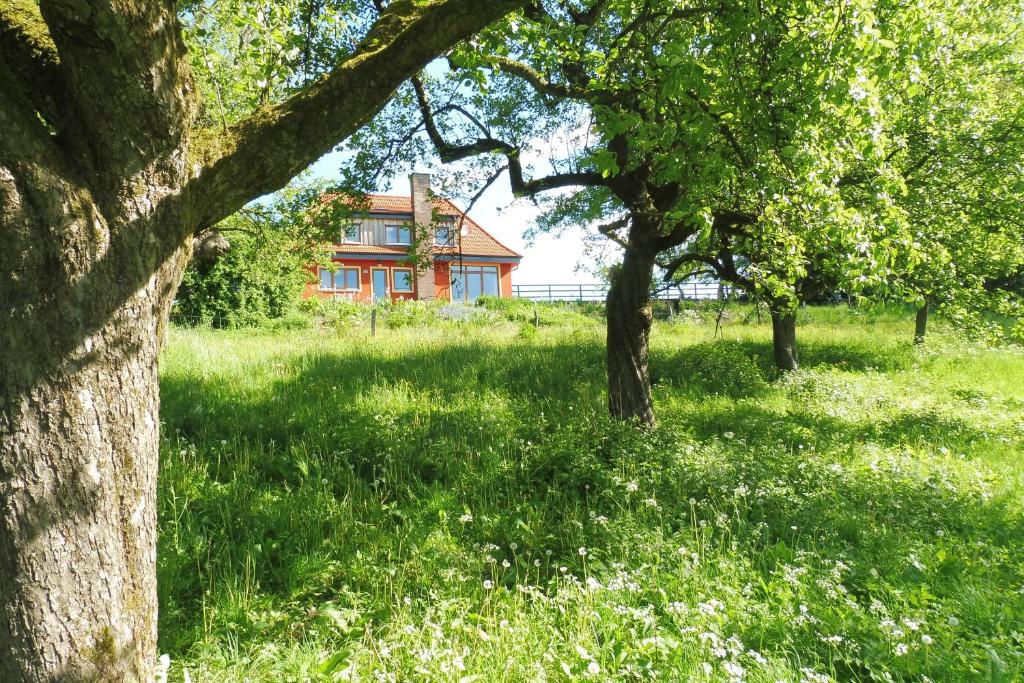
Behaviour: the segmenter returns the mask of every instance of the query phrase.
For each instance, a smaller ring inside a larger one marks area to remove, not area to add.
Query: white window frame
[[[402,268],[396,267],[391,269],[391,291],[394,293],[413,293],[415,286],[413,268]],[[406,272],[409,276],[409,289],[399,289],[394,276],[398,272]]]
[[[341,244],[363,244],[361,229],[361,225],[358,223],[351,223],[342,229],[341,236]],[[349,232],[353,230],[354,228],[356,235],[354,240],[349,237]]]
[[[402,246],[411,246],[412,242],[412,228],[407,224],[391,224],[385,226],[385,245]],[[407,232],[409,237],[407,242],[399,241],[403,230]],[[392,241],[390,234],[392,230],[396,230],[396,240]]]

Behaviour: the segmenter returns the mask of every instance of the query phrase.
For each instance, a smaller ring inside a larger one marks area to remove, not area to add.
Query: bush
[[[178,324],[222,328],[256,327],[266,325],[268,321],[290,315],[296,310],[302,291],[310,275],[305,263],[289,250],[285,239],[273,237],[258,239],[232,234],[230,251],[216,260],[191,264],[186,270],[172,310],[172,320]]]

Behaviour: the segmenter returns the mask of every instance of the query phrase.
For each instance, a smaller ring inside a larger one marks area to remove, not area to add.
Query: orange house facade
[[[316,280],[307,285],[304,297],[338,298],[367,302],[383,299],[397,300],[427,300],[438,299],[472,302],[481,296],[512,297],[512,274],[521,260],[521,255],[502,244],[448,200],[431,195],[429,174],[411,174],[409,195],[370,195],[367,212],[354,216],[339,232],[339,240],[334,249],[333,269],[316,268]],[[430,235],[417,235],[416,230],[430,230]],[[413,249],[417,249],[422,256],[413,259]]]

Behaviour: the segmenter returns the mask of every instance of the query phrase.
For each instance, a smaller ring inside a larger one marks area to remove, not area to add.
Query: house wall
[[[505,263],[499,265],[500,289],[500,294],[502,298],[512,298],[512,284],[511,275],[514,265]]]
[[[315,296],[326,299],[336,298],[372,302],[372,269],[383,268],[388,270],[388,287],[393,290],[393,279],[392,270],[396,268],[410,268],[406,264],[391,260],[359,259],[341,257],[332,260],[341,267],[360,267],[360,292],[340,292],[320,291],[319,286],[319,274],[315,267],[310,269],[312,281],[306,285],[302,298],[309,298]],[[434,289],[428,297],[451,300],[450,267],[449,262],[437,261],[434,265],[434,274],[432,282]],[[515,264],[474,261],[468,259],[462,262],[467,265],[497,266],[499,270],[499,290],[502,298],[512,298],[512,273]],[[405,299],[420,299],[419,290],[427,279],[418,280],[413,272],[413,293],[391,291],[391,299],[395,301]]]
[[[370,259],[337,258],[332,261],[340,267],[358,267],[360,271],[360,291],[320,291],[319,286],[319,274],[315,268],[311,269],[314,281],[307,284],[302,298],[308,298],[314,296],[325,299],[346,299],[354,301],[372,302],[373,298],[372,289],[372,270],[377,269],[386,269],[388,273],[388,287],[392,301],[416,299],[417,295],[415,288],[415,273],[410,274],[414,292],[394,292],[393,270],[398,269],[411,269],[408,265],[394,261]]]

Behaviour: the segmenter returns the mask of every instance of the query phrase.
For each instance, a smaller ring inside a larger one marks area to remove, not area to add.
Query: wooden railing
[[[539,301],[560,301],[605,302],[609,285],[601,283],[592,284],[531,284],[513,285],[513,297]],[[652,292],[652,297],[659,300],[704,300],[726,298],[730,292],[730,287],[711,282],[687,282],[676,285],[664,286]]]

